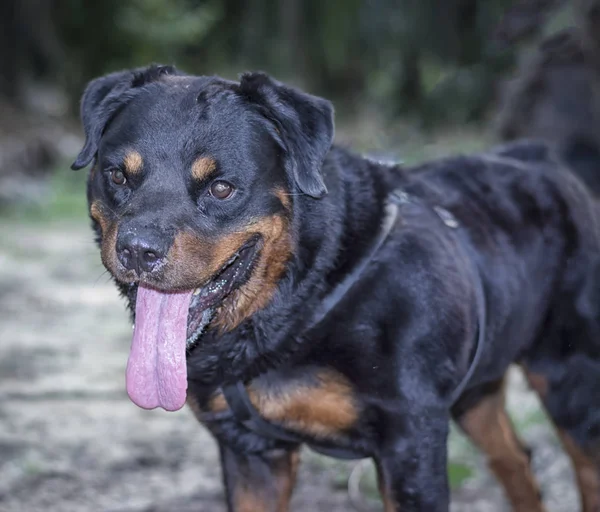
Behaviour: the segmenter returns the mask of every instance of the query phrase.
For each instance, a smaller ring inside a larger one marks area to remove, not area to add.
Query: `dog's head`
[[[163,328],[153,320],[159,316],[161,325],[171,317],[176,324],[169,332],[181,331],[189,349],[209,322],[228,331],[269,302],[294,247],[290,220],[294,208],[292,196],[300,193],[317,199],[327,193],[320,167],[334,137],[331,103],[281,84],[261,73],[245,74],[238,83],[213,77],[187,76],[166,65],[141,69],[116,73],[91,81],[82,98],[81,115],[87,141],[72,167],[78,170],[93,162],[88,189],[90,212],[100,239],[103,263],[118,282],[138,286],[136,306],[136,331]]]

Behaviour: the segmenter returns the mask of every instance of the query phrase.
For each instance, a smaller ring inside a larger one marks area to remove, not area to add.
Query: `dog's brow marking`
[[[126,155],[124,159],[124,163],[125,169],[128,174],[134,174],[138,173],[142,170],[143,164],[143,160],[141,154],[134,150],[130,150]]]
[[[216,163],[213,158],[204,156],[197,159],[192,165],[191,172],[194,179],[201,181],[207,178],[216,168]]]

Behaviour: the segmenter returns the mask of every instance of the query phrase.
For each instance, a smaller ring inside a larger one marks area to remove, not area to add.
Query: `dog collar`
[[[245,384],[239,381],[222,388],[223,394],[235,419],[251,431],[263,437],[295,444],[307,444],[312,450],[334,458],[354,460],[371,456],[349,448],[330,445],[305,439],[302,435],[287,430],[264,419],[251,402]],[[409,204],[423,204],[399,188],[390,194],[385,207],[385,215],[380,232],[370,249],[353,270],[321,303],[306,331],[310,331],[322,322],[358,280],[367,266],[388,238],[397,220],[401,206]],[[470,257],[471,269],[476,295],[478,322],[478,333],[474,355],[466,374],[451,394],[449,402],[452,406],[461,396],[478,366],[483,350],[486,326],[486,303],[481,275],[475,262]],[[444,225],[466,237],[459,229],[460,225],[452,213],[438,205],[431,208]]]

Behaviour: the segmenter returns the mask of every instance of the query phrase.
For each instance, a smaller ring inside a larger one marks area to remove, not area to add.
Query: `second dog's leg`
[[[501,381],[487,390],[472,407],[455,419],[457,423],[472,441],[484,452],[487,457],[490,468],[502,484],[515,512],[544,512],[545,508],[542,502],[538,485],[531,470],[528,455],[516,435],[511,422],[505,410],[504,383]]]

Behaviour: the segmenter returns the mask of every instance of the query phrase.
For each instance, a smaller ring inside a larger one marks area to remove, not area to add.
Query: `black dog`
[[[503,406],[504,378],[510,363],[520,363],[547,408],[574,463],[586,512],[600,511],[600,314],[597,294],[600,248],[595,203],[579,180],[554,164],[545,146],[524,143],[503,148],[489,155],[450,158],[409,170],[381,165],[331,145],[334,130],[330,103],[281,84],[262,74],[246,74],[237,83],[213,77],[186,76],[169,67],[152,67],[104,76],[90,83],[83,97],[82,116],[87,141],[72,168],[79,169],[93,162],[88,191],[91,214],[105,264],[135,312],[135,330],[127,372],[127,388],[132,401],[145,408],[179,409],[187,401],[219,442],[229,510],[238,511],[287,511],[302,442],[335,456],[374,458],[387,511],[447,511],[449,504],[446,443],[452,417],[489,458],[516,511],[544,511],[526,451],[514,433]]]

